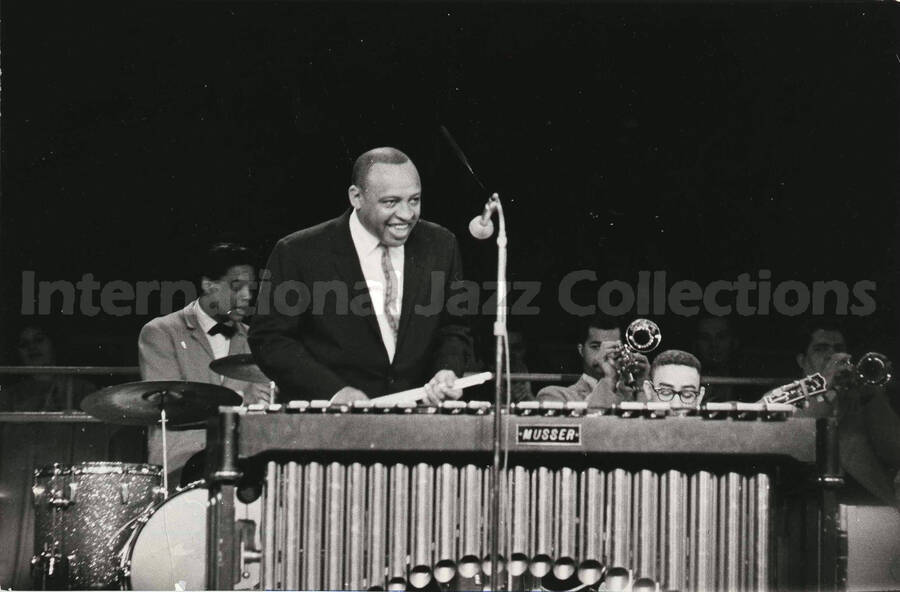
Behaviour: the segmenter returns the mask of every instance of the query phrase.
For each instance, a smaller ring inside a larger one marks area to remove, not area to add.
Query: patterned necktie
[[[394,333],[395,340],[398,333],[398,328],[399,322],[393,305],[396,298],[397,286],[398,280],[392,264],[388,248],[385,244],[381,245],[382,253],[381,262],[382,268],[385,278],[384,303],[384,313],[389,325]]]

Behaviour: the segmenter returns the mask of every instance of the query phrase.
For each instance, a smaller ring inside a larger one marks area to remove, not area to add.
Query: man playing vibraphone
[[[467,352],[472,344],[462,316],[446,306],[455,282],[462,280],[461,261],[455,236],[445,228],[420,218],[422,190],[418,171],[408,156],[396,149],[387,147],[370,150],[355,160],[348,196],[352,209],[337,218],[280,239],[271,253],[261,286],[258,311],[250,330],[250,346],[261,369],[274,379],[287,399],[326,399],[343,404],[425,385],[428,404],[462,396],[452,385],[463,372]]]

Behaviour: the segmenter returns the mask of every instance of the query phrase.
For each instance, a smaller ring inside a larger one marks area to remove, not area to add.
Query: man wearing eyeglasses
[[[650,369],[650,379],[643,382],[643,392],[648,401],[656,401],[669,402],[677,399],[682,403],[688,405],[696,405],[702,398],[702,391],[700,386],[701,366],[700,361],[693,354],[679,350],[666,350],[655,357]]]

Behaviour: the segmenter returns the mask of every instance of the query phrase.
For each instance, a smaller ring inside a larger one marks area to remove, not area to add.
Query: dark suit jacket
[[[262,370],[276,381],[284,399],[329,399],[344,386],[354,386],[372,397],[421,386],[439,369],[451,369],[461,376],[472,345],[463,315],[446,307],[447,300],[463,287],[450,285],[462,279],[461,261],[455,236],[448,229],[420,219],[405,244],[403,293],[397,344],[393,364],[388,359],[350,231],[349,211],[337,218],[290,235],[278,241],[263,272],[258,304],[249,333],[250,348]]]

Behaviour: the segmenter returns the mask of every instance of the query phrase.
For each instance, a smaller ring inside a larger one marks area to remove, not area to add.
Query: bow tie
[[[232,338],[237,331],[237,329],[234,325],[230,325],[223,323],[219,322],[209,329],[208,335],[213,336],[219,334],[223,335],[224,337],[228,339]]]

